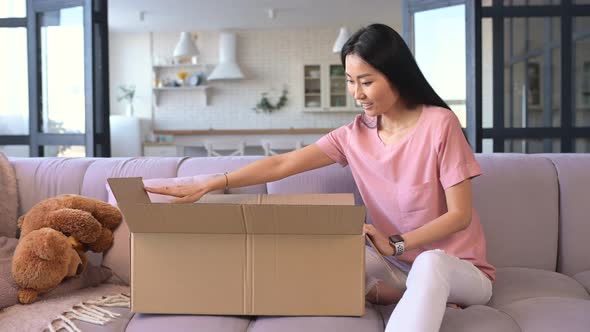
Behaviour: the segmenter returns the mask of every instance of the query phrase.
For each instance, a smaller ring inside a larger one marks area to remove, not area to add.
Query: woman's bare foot
[[[453,303],[447,303],[447,307],[462,310],[460,309],[464,309],[462,307],[457,304]]]
[[[394,288],[380,281],[372,287],[366,295],[366,300],[371,303],[381,305],[389,305],[398,302],[403,294],[403,291]]]

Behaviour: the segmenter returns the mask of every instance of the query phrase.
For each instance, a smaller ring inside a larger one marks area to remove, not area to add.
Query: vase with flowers
[[[133,116],[134,110],[133,103],[136,89],[135,85],[122,85],[118,87],[121,93],[116,100],[120,102],[124,100],[127,104],[127,107],[125,113],[126,116]]]

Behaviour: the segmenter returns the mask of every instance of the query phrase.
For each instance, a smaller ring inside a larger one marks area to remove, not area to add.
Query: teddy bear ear
[[[25,217],[25,215],[24,215],[20,217],[19,216],[17,223],[18,228],[21,229],[22,229],[22,225],[24,221]]]

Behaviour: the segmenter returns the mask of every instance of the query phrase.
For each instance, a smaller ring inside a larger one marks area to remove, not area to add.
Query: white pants
[[[487,303],[492,296],[492,283],[488,277],[470,262],[458,258],[447,254],[441,250],[430,250],[419,255],[412,265],[406,280],[406,291],[396,306],[387,324],[385,332],[403,331],[422,332],[432,332],[439,331],[446,308],[448,302],[464,306]],[[379,276],[367,276],[367,286]],[[398,269],[396,273],[404,273],[404,271],[391,264],[392,270]],[[367,273],[371,272],[369,268],[370,263],[368,258],[367,263]],[[372,255],[368,252],[367,257]]]

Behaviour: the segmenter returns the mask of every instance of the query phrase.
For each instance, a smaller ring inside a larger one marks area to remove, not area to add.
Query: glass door
[[[27,11],[30,124],[30,156],[65,157],[110,156],[108,93],[108,35],[107,4],[106,0],[29,0]]]
[[[40,132],[50,134],[85,134],[85,88],[84,65],[84,41],[83,6],[74,6],[76,7],[64,8],[38,13],[37,18],[39,26],[40,56],[41,91],[40,96]],[[86,155],[84,145],[43,145],[45,156],[82,157]]]

